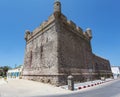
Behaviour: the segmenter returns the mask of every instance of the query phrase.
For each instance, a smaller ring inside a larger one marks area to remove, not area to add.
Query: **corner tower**
[[[57,12],[61,13],[61,4],[59,0],[55,0],[54,5],[54,13]]]

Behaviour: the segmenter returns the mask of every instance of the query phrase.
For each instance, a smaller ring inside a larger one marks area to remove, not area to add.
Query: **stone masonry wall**
[[[64,20],[63,23],[61,19],[59,26],[60,24],[60,32],[58,32],[58,54],[59,58],[58,56],[59,64],[59,73],[64,76],[66,75],[70,75],[71,73],[74,77],[76,81],[81,81],[85,79],[86,81],[88,78],[89,73],[88,69],[91,68],[92,68],[92,54],[90,42],[89,40],[85,39],[85,35],[84,37],[83,32],[81,32],[80,36],[76,33],[80,33],[78,32],[72,28],[67,24],[66,24]],[[66,81],[66,77],[64,80]],[[61,82],[63,80],[62,78]]]
[[[95,72],[98,77],[102,76],[107,77],[111,77],[112,75],[110,64],[109,60],[107,60],[95,55],[93,55],[94,59],[94,66]]]
[[[58,75],[58,67],[57,50],[57,34],[55,29],[55,25],[54,23],[49,26],[49,29],[44,32],[40,32],[36,35],[35,35],[30,39],[32,40],[27,41],[26,47],[26,51],[25,56],[24,65],[23,74],[24,78],[34,80],[47,82],[48,80],[48,83],[50,79],[51,83],[55,83],[55,81],[58,79],[57,78],[56,75]],[[48,76],[52,75],[52,77],[51,78]],[[52,79],[56,79],[53,82]]]

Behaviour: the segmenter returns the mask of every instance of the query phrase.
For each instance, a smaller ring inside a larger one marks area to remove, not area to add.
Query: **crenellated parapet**
[[[72,21],[67,19],[67,17],[62,14],[61,13],[60,20],[62,22],[71,29],[74,30],[75,33],[79,35],[83,38],[87,40],[88,41],[90,41],[92,38],[92,30],[89,28],[88,27],[84,33],[83,29],[78,26]]]
[[[73,29],[76,29],[76,25],[73,21],[69,20],[71,21],[68,20],[67,22],[69,26],[70,25]]]
[[[80,27],[76,26],[76,30],[81,34],[83,34],[83,31]]]
[[[83,35],[83,31],[82,28],[78,27],[73,21],[69,20],[67,20],[67,23],[71,29],[75,30],[76,32],[82,35]]]
[[[55,21],[55,18],[53,14],[48,18],[49,19],[41,23],[39,27],[38,27],[32,32],[31,32],[28,30],[25,31],[25,40],[28,41],[33,37],[37,35],[39,33],[43,33],[46,29],[47,31],[47,29],[49,26],[50,25]]]
[[[67,17],[61,13],[61,3],[58,1],[57,0],[54,4],[54,10],[53,14],[48,17],[48,20],[45,21],[41,23],[39,27],[36,28],[33,32],[27,31],[26,30],[25,36],[25,40],[28,41],[33,37],[37,35],[39,32],[39,34],[44,32],[48,29],[49,29],[50,26],[53,22],[54,24],[56,20],[59,20],[58,24],[59,22],[60,24],[63,23],[70,29],[78,35],[88,41],[90,41],[92,38],[92,32],[90,28],[87,28],[85,32],[78,26],[72,21],[67,19]]]
[[[40,32],[41,33],[45,32],[43,31],[47,29],[47,27],[50,27],[48,26],[55,22],[56,18],[57,19],[61,20],[59,21],[62,22],[66,25],[71,29],[74,30],[75,33],[81,35],[79,36],[85,37],[83,38],[89,41],[92,39],[92,32],[90,28],[87,28],[85,32],[83,32],[82,28],[81,28],[78,26],[72,21],[67,19],[68,18],[61,13],[59,18],[54,15],[56,14],[51,14],[53,15],[49,16],[48,20],[45,21],[41,23],[39,27],[38,27],[32,32],[31,32],[27,30],[25,34],[25,39],[26,41],[30,40],[30,38],[35,36],[36,34]]]

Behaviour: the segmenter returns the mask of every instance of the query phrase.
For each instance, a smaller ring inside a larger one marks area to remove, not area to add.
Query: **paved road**
[[[97,87],[93,89],[92,88],[89,90],[85,91],[81,91],[81,89],[78,93],[78,91],[74,93],[66,95],[58,95],[54,96],[56,95],[53,95],[49,96],[51,95],[47,96],[33,96],[36,97],[120,97],[120,79],[118,80],[117,80],[111,83],[112,82],[103,85],[99,87]]]

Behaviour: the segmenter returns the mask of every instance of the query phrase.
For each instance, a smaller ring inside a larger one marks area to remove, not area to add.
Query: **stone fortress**
[[[92,37],[92,32],[90,28],[86,29],[85,33],[84,31],[73,22],[68,20],[67,19],[62,13],[61,10],[61,5],[60,1],[56,0],[54,4],[54,10],[53,14],[49,17],[47,21],[44,22],[37,28],[32,32],[28,31],[27,30],[25,34],[26,46],[26,50],[25,54],[24,65],[22,74],[24,79],[26,79],[38,81],[46,83],[49,83],[58,86],[62,85],[67,84],[67,79],[68,75],[73,75],[74,79],[75,82],[86,81],[90,80],[99,79],[101,76],[108,77],[112,76],[112,74],[109,61],[96,55],[92,53],[91,41]]]

